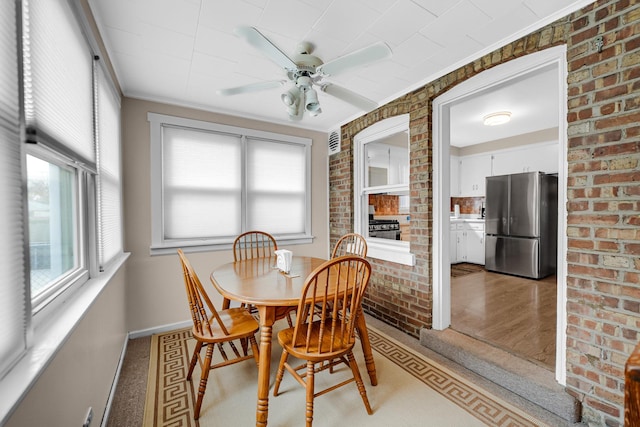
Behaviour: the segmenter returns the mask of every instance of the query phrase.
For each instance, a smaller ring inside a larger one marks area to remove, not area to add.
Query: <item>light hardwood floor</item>
[[[451,327],[455,330],[517,355],[551,370],[555,370],[556,308],[556,275],[539,280],[534,280],[483,271],[451,278],[451,296],[452,300]]]

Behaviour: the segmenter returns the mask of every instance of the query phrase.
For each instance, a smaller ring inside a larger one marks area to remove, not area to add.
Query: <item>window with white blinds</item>
[[[289,144],[277,141],[247,138],[247,179],[246,183],[247,205],[247,229],[270,230],[271,234],[277,235],[296,234],[304,234],[306,225],[305,220],[306,199],[307,191],[305,178],[307,174],[305,159],[306,146],[297,144]]]
[[[68,1],[52,0],[45,1],[23,0],[23,27],[24,109],[28,137],[55,149],[95,171],[95,148],[93,134],[93,76],[92,53]]]
[[[121,131],[120,108],[120,98],[115,92],[102,66],[96,60],[96,126],[98,179],[97,183],[98,205],[98,257],[101,270],[123,251],[122,209],[121,190],[121,164],[120,137]]]
[[[23,105],[26,134],[26,166],[29,237],[30,283],[32,310],[35,314],[68,289],[91,278],[91,273],[101,271],[123,251],[120,147],[120,100],[98,56],[94,55],[91,43],[82,23],[80,5],[66,0],[22,0],[22,50],[19,54],[23,67]]]
[[[0,341],[0,379],[17,360],[26,348],[27,323],[29,318],[24,272],[24,240],[21,169],[21,160],[19,130],[19,92],[18,63],[15,2],[10,1],[4,3],[0,9],[0,74],[0,193],[2,201],[0,205],[0,277]]]
[[[200,121],[149,113],[148,117],[151,128],[152,182],[152,253],[168,253],[170,248],[187,247],[228,248],[238,234],[248,230],[263,230],[288,243],[307,243],[311,240],[310,181],[311,139],[265,132]]]
[[[212,239],[239,234],[241,229],[241,170],[241,140],[239,136],[222,134],[206,131],[166,126],[162,130],[163,208],[165,229],[162,240],[169,241],[207,238]]]

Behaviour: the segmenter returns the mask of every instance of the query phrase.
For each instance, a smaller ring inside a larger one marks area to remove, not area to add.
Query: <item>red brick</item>
[[[625,244],[624,247],[624,253],[630,255],[640,255],[640,245],[639,243],[635,243],[631,244]]]
[[[640,284],[640,273],[636,272],[625,272],[623,277],[623,281],[626,283]],[[636,288],[630,288],[630,292],[631,290],[633,294],[632,297],[636,298],[640,298],[640,291]],[[625,295],[627,294],[625,291]]]
[[[610,128],[614,127],[618,127],[630,124],[637,124],[640,120],[640,112],[635,112],[631,114],[619,115],[612,117],[604,118],[596,121],[595,128],[598,130]]]
[[[628,155],[640,153],[640,142],[637,141],[633,142],[618,144],[613,144],[601,146],[596,147],[593,153],[594,157],[607,157],[614,156],[618,157],[622,155],[628,154]],[[616,131],[617,134],[620,131]]]

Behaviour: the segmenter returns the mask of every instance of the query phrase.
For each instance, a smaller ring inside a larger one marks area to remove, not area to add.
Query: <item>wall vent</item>
[[[341,143],[340,132],[335,130],[331,131],[330,131],[328,139],[328,152],[329,156],[340,152],[341,150]]]

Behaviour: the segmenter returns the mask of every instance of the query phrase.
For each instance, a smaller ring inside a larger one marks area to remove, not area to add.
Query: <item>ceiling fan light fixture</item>
[[[310,89],[305,92],[305,109],[310,113],[315,113],[310,115],[315,116],[320,113],[320,105],[317,97],[317,93],[314,89]]]
[[[302,116],[300,106],[297,102],[292,105],[286,107],[286,110],[290,117],[294,117]]]
[[[281,99],[291,120],[301,120],[305,111],[312,117],[322,114],[315,86],[326,93],[365,111],[370,111],[378,107],[377,103],[345,88],[323,81],[324,77],[335,75],[357,67],[363,67],[377,61],[391,57],[392,51],[385,43],[380,42],[352,52],[325,63],[320,58],[313,55],[314,45],[308,42],[303,42],[298,45],[296,51],[291,57],[287,55],[275,44],[255,27],[245,26],[235,28],[235,33],[285,71],[288,81],[295,86],[281,94]],[[219,90],[220,95],[233,95],[267,89],[286,84],[287,80],[254,83],[233,88]]]
[[[315,117],[322,113],[322,110],[319,106],[318,108],[312,111],[309,111],[309,115],[312,117]]]
[[[292,107],[296,106],[299,102],[299,92],[297,88],[296,87],[292,87],[286,92],[281,95],[281,99],[285,106],[289,108]]]
[[[495,112],[487,115],[483,117],[483,122],[485,126],[494,126],[504,124],[510,121],[511,115],[511,111],[501,111],[499,112]]]

